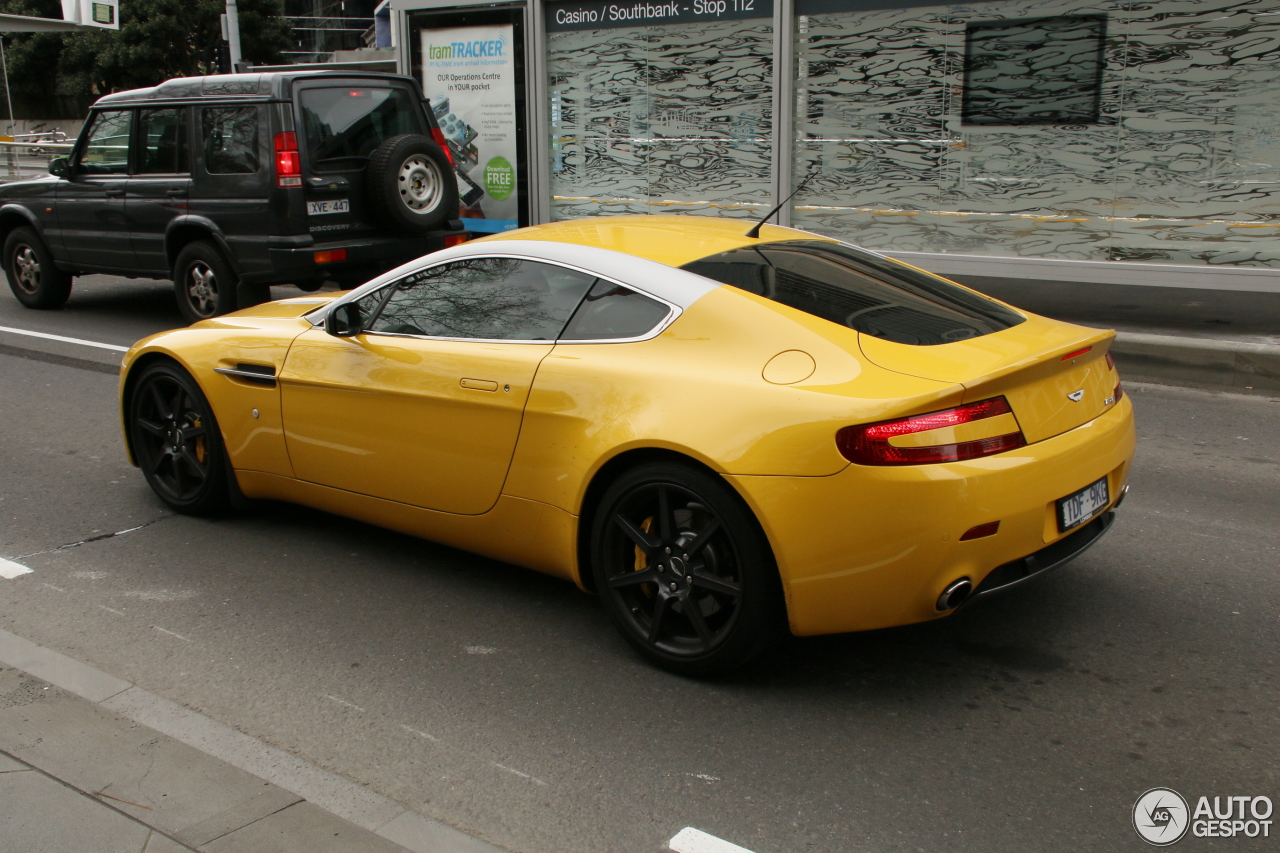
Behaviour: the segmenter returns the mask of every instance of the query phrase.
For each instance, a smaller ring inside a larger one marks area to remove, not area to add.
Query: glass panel
[[[1095,15],[968,23],[966,30],[966,49],[962,119],[967,125],[1097,124],[1101,85],[1106,16]]]
[[[139,115],[141,145],[141,162],[137,171],[141,173],[183,174],[189,173],[186,117],[186,111],[179,109],[143,110]]]
[[[667,317],[671,310],[668,306],[622,286],[600,280],[595,285],[580,306],[562,336],[563,340],[598,340],[636,338],[645,335]]]
[[[308,162],[317,171],[360,168],[371,152],[386,140],[396,135],[421,132],[413,104],[407,91],[399,88],[343,88],[308,88],[301,91],[300,96]]]
[[[605,3],[547,4],[549,90],[550,96],[552,218],[563,219],[599,214],[688,212],[756,219],[768,209],[772,192],[771,167],[773,30],[771,0],[728,0],[720,3],[626,7]],[[636,10],[668,13],[680,20],[654,25],[640,25],[611,16],[642,17]],[[705,20],[693,10],[719,6],[728,11],[719,19]]]
[[[255,174],[259,167],[259,123],[258,108],[253,106],[244,107],[210,108],[202,110],[202,133],[204,141],[205,170],[211,174]]]
[[[127,174],[131,112],[127,111],[99,112],[79,161],[80,171],[89,174]]]
[[[595,277],[548,264],[504,258],[482,258],[439,265],[412,275],[399,284],[368,331],[438,337],[513,340],[555,340]]]
[[[850,247],[823,241],[793,241],[732,250],[684,265],[684,269],[750,292],[878,338],[914,345],[939,345],[985,335],[1020,324],[1026,318],[999,304],[942,279]]]

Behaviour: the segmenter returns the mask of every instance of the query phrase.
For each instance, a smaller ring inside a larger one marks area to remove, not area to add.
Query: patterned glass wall
[[[772,191],[771,167],[773,27],[769,18],[703,21],[607,29],[586,29],[548,33],[552,150],[552,216],[556,220],[601,214],[680,212],[749,217],[760,208],[769,208]]]
[[[794,224],[881,249],[1075,259],[1280,266],[1280,0],[1153,0],[1149,2],[1099,2],[1095,0],[1022,0],[870,11],[823,11],[837,6],[830,0],[818,0],[797,20],[796,149],[794,176],[811,182],[794,204]],[[1098,123],[1008,127],[966,126],[961,117],[966,23],[1066,15],[1107,16]]]

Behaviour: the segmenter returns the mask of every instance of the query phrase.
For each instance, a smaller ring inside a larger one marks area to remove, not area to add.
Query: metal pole
[[[236,0],[226,0],[226,9],[229,50],[232,74],[236,72],[242,60],[239,23],[238,18],[238,9]]]
[[[9,137],[13,139],[14,123],[14,116],[7,72],[7,61],[4,51],[3,37],[0,37],[0,68],[3,72],[3,79],[5,88],[9,122],[8,133]],[[15,148],[6,146],[8,150],[6,159],[9,176],[17,175]]]

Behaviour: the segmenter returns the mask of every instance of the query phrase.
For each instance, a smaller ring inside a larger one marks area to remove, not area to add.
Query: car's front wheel
[[[651,661],[668,670],[689,675],[718,675],[742,666],[758,656],[780,635],[784,620],[782,595],[771,547],[758,523],[736,494],[719,477],[691,466],[662,463],[642,465],[624,474],[606,489],[594,518],[591,541],[593,580],[607,614],[629,643]]]
[[[214,515],[224,513],[230,506],[229,477],[233,476],[225,456],[219,429],[209,404],[195,380],[178,365],[167,362],[156,362],[146,368],[135,384],[129,401],[130,437],[134,454],[147,482],[160,499],[179,512],[198,515]]]
[[[236,297],[237,278],[220,251],[211,242],[195,241],[185,246],[178,255],[174,271],[175,296],[179,310],[186,322],[193,323],[231,312],[237,308]]]
[[[38,234],[30,227],[19,227],[10,232],[5,242],[4,251],[5,272],[14,295],[25,307],[36,309],[59,309],[66,303],[72,288],[72,276],[56,268],[53,257]]]

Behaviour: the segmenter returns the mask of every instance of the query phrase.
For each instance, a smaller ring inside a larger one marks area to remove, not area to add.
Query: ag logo
[[[1180,840],[1187,832],[1190,817],[1186,800],[1174,790],[1167,788],[1152,788],[1139,797],[1133,808],[1133,826],[1143,840],[1155,846],[1169,846]]]

